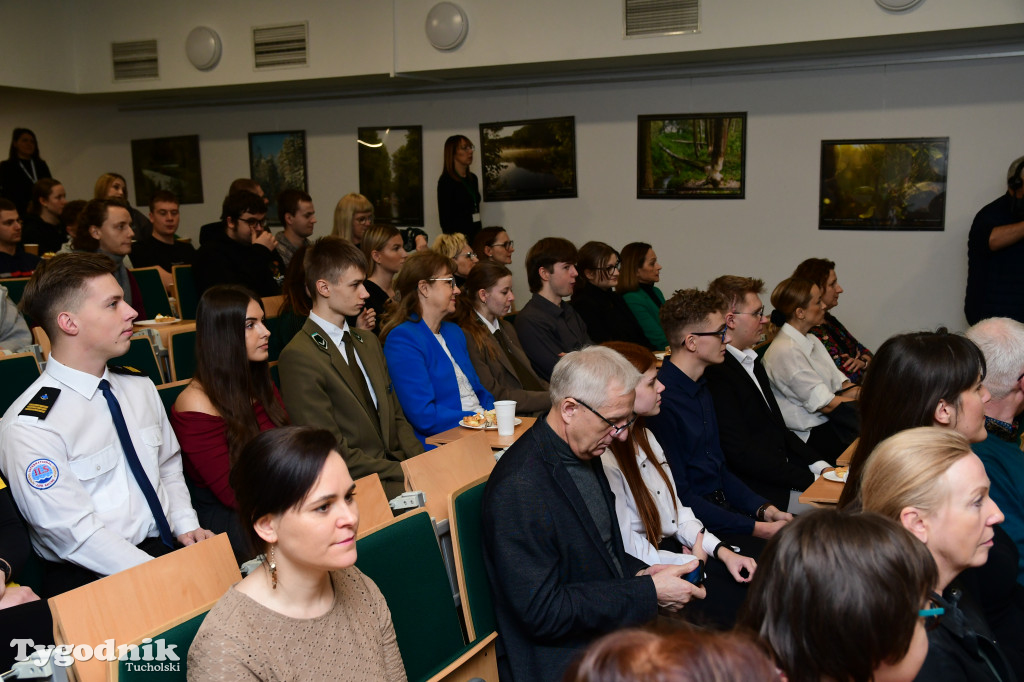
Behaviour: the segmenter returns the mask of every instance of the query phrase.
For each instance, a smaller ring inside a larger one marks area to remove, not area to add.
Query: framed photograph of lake
[[[821,148],[819,215],[819,230],[915,231],[944,231],[949,141],[947,137],[849,140],[823,140]]]
[[[575,119],[570,116],[564,117],[480,124],[480,133],[483,174],[483,201],[505,201],[577,197],[575,137]]]
[[[638,117],[637,197],[671,199],[742,199],[745,195],[746,112],[732,113],[645,115]]]
[[[268,225],[280,225],[276,203],[278,194],[286,189],[296,189],[308,191],[306,164],[307,163],[305,131],[286,131],[282,132],[249,133],[248,137],[249,143],[249,155],[250,177],[260,184],[269,200],[267,216]]]
[[[158,190],[172,191],[182,204],[200,204],[204,202],[198,135],[131,140],[131,148],[136,206],[143,207],[148,206],[151,196]]]
[[[359,192],[374,205],[374,218],[376,222],[407,226],[424,226],[422,126],[403,126],[399,127],[359,127],[358,135]]]

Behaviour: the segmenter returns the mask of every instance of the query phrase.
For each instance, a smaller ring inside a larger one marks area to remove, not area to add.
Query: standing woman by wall
[[[19,213],[24,215],[31,199],[33,185],[41,179],[51,178],[51,174],[47,164],[40,157],[36,136],[32,130],[25,128],[14,128],[8,158],[0,163],[0,197],[8,199],[15,204]]]
[[[475,147],[469,139],[462,135],[452,135],[446,141],[444,147],[444,169],[438,181],[437,190],[438,211],[441,228],[444,233],[462,233],[471,245],[474,241],[476,235],[482,228],[480,209],[481,197],[478,177],[469,170],[473,161]]]
[[[61,220],[62,211],[67,203],[65,188],[58,180],[48,178],[37,181],[32,189],[32,198],[23,220],[23,228],[22,243],[39,245],[39,255],[49,252],[55,253],[60,250],[66,239],[66,232]]]
[[[116,173],[105,173],[98,178],[94,189],[94,199],[116,199],[124,202],[131,215],[131,221],[136,239],[148,238],[152,233],[152,224],[148,217],[140,211],[131,206],[128,196],[128,188],[124,176]]]

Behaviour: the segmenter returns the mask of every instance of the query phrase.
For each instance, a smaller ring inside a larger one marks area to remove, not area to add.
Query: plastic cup
[[[494,403],[497,424],[498,436],[510,436],[514,434],[516,401],[508,400],[501,400]]]

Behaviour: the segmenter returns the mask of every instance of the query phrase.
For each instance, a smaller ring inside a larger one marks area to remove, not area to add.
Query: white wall
[[[975,211],[1004,191],[1005,167],[1023,151],[1015,143],[1022,111],[1019,92],[1024,91],[1024,57],[989,60],[743,76],[417,95],[256,106],[192,108],[160,112],[121,112],[112,104],[68,96],[2,90],[0,132],[22,124],[37,130],[43,155],[72,197],[87,197],[98,174],[112,169],[131,177],[130,139],[199,133],[206,204],[183,207],[183,231],[195,237],[198,226],[216,217],[228,182],[248,172],[247,132],[295,129],[307,130],[310,189],[321,217],[316,234],[329,234],[333,205],[341,195],[358,188],[356,128],[362,125],[424,125],[425,207],[429,231],[438,232],[433,189],[442,165],[442,143],[449,134],[462,131],[476,140],[479,122],[563,115],[575,115],[579,198],[484,204],[484,224],[505,224],[518,246],[514,264],[521,298],[527,296],[522,264],[528,246],[542,236],[560,234],[580,243],[594,238],[617,246],[638,239],[653,242],[664,265],[662,289],[705,285],[709,279],[724,273],[756,275],[766,280],[769,290],[806,256],[828,256],[838,261],[840,281],[846,289],[837,315],[872,348],[893,332],[946,324],[961,327],[967,232]],[[951,139],[946,231],[890,233],[817,230],[818,171],[821,139],[947,135]],[[747,190],[745,200],[636,200],[636,118],[638,114],[748,111]]]

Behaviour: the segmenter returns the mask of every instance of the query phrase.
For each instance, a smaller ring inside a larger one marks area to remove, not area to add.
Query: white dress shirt
[[[347,331],[352,339],[352,333],[346,319],[343,327],[339,327],[331,323],[310,311],[309,318],[325,332],[339,350],[342,358],[347,365],[348,361],[345,347],[342,340]],[[359,371],[362,373],[371,397],[374,403],[375,408],[379,408],[378,400],[371,381],[366,372],[358,352],[354,352],[354,354]]]
[[[802,334],[787,322],[780,330],[766,352],[762,361],[787,426],[806,442],[811,428],[827,422],[827,417],[819,411],[831,402],[837,392],[848,379],[835,365],[821,341],[812,334]]]
[[[175,536],[200,527],[184,480],[179,447],[154,384],[146,377],[128,376],[105,371],[101,378],[67,367],[51,356],[42,375],[9,407],[0,424],[0,468],[8,480],[16,504],[28,522],[30,537],[36,552],[46,560],[70,562],[106,576],[142,563],[152,558],[134,545],[159,534],[153,514],[127,463],[106,399],[98,387],[100,380],[107,379],[121,407],[135,449]],[[43,418],[37,413],[19,414],[44,387],[47,393],[61,391]]]
[[[681,565],[693,560],[695,556],[660,550],[648,541],[635,499],[613,453],[608,449],[600,458],[610,486],[615,498],[615,510],[626,553],[650,565],[659,564],[670,564]],[[653,453],[650,457],[642,451],[636,455],[642,479],[654,500],[660,516],[662,537],[674,537],[685,546],[692,547],[703,525],[695,516],[691,509],[683,505],[669,490],[655,467],[661,467],[671,482],[673,478],[662,448],[652,433],[647,429],[647,436]],[[710,557],[720,542],[714,534],[706,530],[702,542],[703,547]]]

